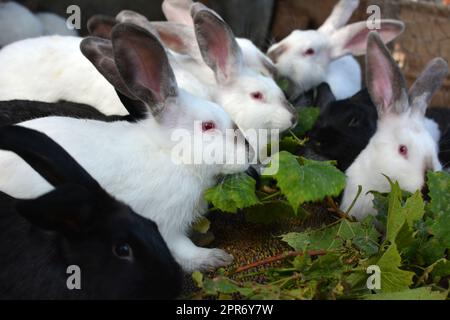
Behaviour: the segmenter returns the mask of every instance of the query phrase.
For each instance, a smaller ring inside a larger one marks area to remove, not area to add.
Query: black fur
[[[338,168],[344,171],[349,167],[360,153],[367,145],[373,135],[376,131],[378,116],[376,108],[371,99],[367,89],[363,89],[353,97],[344,100],[336,101],[331,101],[322,108],[320,117],[310,134],[310,140],[307,146],[309,150],[318,155],[328,159],[337,160],[338,164]],[[443,135],[440,142],[440,152],[439,156],[442,163],[448,166],[450,162],[449,140],[450,122],[450,109],[442,108],[428,108],[426,116],[437,122]]]
[[[26,128],[12,126],[0,128],[0,148],[15,152],[50,182],[56,182],[56,189],[36,199],[30,200],[14,199],[0,192],[0,299],[165,299],[174,298],[179,294],[181,287],[181,269],[170,253],[154,222],[139,216],[129,207],[111,196],[58,145],[43,134]],[[66,284],[68,277],[67,268],[72,265],[81,267],[81,290],[69,290]],[[127,244],[131,249],[131,259],[120,258],[113,252],[115,247]]]
[[[344,171],[350,166],[358,155],[367,145],[370,139],[376,130],[377,124],[377,113],[375,107],[371,102],[367,90],[362,91],[349,99],[338,101],[331,101],[321,109],[321,114],[315,126],[311,132],[308,147],[321,156],[330,159],[337,160],[339,168]]]
[[[130,121],[130,116],[119,116],[115,115],[111,116],[107,116],[91,106],[87,105],[64,101],[60,101],[55,103],[49,103],[37,101],[15,100],[10,101],[0,101],[0,126],[16,124],[38,118],[53,116],[61,116],[85,119],[89,119],[109,122],[120,121]]]

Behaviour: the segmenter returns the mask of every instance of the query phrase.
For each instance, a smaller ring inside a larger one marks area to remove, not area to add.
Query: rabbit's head
[[[350,0],[341,0],[336,6],[333,12],[326,22],[317,30],[296,30],[283,40],[269,48],[268,55],[274,62],[280,76],[285,77],[294,82],[299,89],[305,92],[325,81],[329,65],[333,61],[349,54],[362,55],[366,53],[366,47],[367,37],[370,31],[365,21],[344,26],[350,18],[353,12],[357,7],[360,1]],[[403,32],[404,26],[402,22],[394,20],[380,20],[380,25],[377,29],[385,43],[390,42]]]
[[[44,134],[24,127],[13,126],[0,128],[0,148],[14,152],[24,160],[56,189],[36,199],[28,200],[14,200],[15,211],[31,223],[32,227],[51,235],[57,246],[55,253],[56,258],[68,265],[61,266],[65,269],[73,264],[81,268],[83,296],[97,299],[174,298],[179,292],[181,285],[181,271],[171,254],[154,222],[139,216],[128,206],[112,197],[61,147]],[[60,291],[68,290],[63,282]],[[75,289],[74,297],[78,296]]]
[[[343,100],[335,100],[330,88],[327,84],[321,84],[318,88],[318,95],[320,98],[317,106],[321,108],[321,113],[315,125],[310,134],[310,139],[307,144],[315,153],[328,159],[336,160],[340,169],[345,171],[367,145],[376,130],[377,124],[377,114],[369,95],[366,89],[361,90],[359,93],[350,98]]]
[[[381,176],[383,174],[400,183],[401,187],[407,191],[414,192],[424,186],[426,171],[440,171],[442,167],[439,161],[437,144],[428,127],[425,115],[426,110],[434,93],[438,90],[448,73],[448,67],[446,62],[440,58],[433,59],[427,66],[408,92],[402,73],[386,47],[377,33],[373,32],[369,35],[367,61],[367,85],[371,98],[377,109],[378,117],[377,131],[370,141],[367,147],[355,162],[364,161],[364,157],[369,159],[373,167],[370,171],[365,173],[371,175],[371,190],[386,191],[382,186],[386,186],[387,182],[385,178]]]
[[[273,79],[257,72],[245,65],[242,52],[230,28],[217,14],[200,3],[192,5],[191,11],[194,23],[197,40],[204,61],[214,72],[218,87],[216,94],[216,100],[223,106],[240,128],[244,130],[253,129],[278,129],[283,131],[295,125],[297,121],[297,113],[287,100],[282,92]]]
[[[169,153],[178,164],[187,164],[196,166],[214,173],[231,173],[244,171],[248,165],[246,142],[229,116],[222,108],[211,102],[196,97],[178,88],[175,77],[164,48],[155,36],[146,30],[134,24],[121,23],[112,28],[112,41],[91,37],[84,39],[81,44],[81,49],[84,54],[115,88],[124,105],[138,125],[142,127],[143,132],[151,130],[145,134],[151,135],[154,142],[158,144],[161,151]],[[235,153],[240,156],[240,161],[231,161],[228,157]],[[218,152],[214,156],[214,162],[208,155],[214,151]]]

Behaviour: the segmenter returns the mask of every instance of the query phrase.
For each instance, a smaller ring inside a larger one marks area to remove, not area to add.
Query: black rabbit
[[[56,189],[36,199],[29,200],[15,199],[0,192],[0,299],[164,299],[175,298],[181,290],[181,269],[172,256],[155,223],[138,215],[129,207],[111,196],[63,149],[47,136],[36,131],[17,126],[0,127],[0,149],[12,151],[22,158],[50,183]],[[67,272],[69,266],[78,266],[81,271],[81,290],[69,290],[67,284],[68,279],[71,274]]]

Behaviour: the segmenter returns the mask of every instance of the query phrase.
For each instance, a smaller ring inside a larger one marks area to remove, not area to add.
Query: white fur
[[[356,23],[344,27],[359,4],[358,0],[341,0],[336,6],[331,15],[321,28],[317,30],[295,30],[283,40],[269,48],[268,54],[274,61],[279,74],[290,79],[297,85],[300,92],[305,92],[317,86],[322,82],[328,82],[333,93],[338,100],[345,99],[357,93],[361,88],[361,69],[357,61],[351,56],[345,56],[349,54],[360,55],[365,53],[365,43],[355,45],[352,41],[354,35],[366,28],[366,22]],[[387,30],[384,40],[388,42],[392,40],[403,31],[399,23],[398,33]],[[392,25],[397,22],[390,20],[382,20],[382,24]],[[311,54],[307,53],[310,49],[315,51]],[[384,32],[382,26],[380,33]],[[352,43],[351,47],[346,45]],[[359,42],[364,38],[360,37]]]
[[[191,92],[196,95],[209,91],[209,98],[223,107],[242,130],[257,129],[278,129],[282,132],[295,125],[294,116],[294,111],[290,106],[283,93],[273,79],[275,68],[268,58],[248,39],[236,38],[232,35],[238,46],[239,52],[234,57],[232,52],[229,60],[233,60],[235,65],[241,65],[233,70],[231,78],[221,82],[220,76],[215,75],[211,69],[204,62],[197,59],[198,49],[189,56],[178,56],[180,64],[186,69],[197,76],[204,85]],[[189,0],[164,0],[163,5],[163,10],[168,20],[174,22],[185,24],[194,27],[190,12],[193,2]],[[263,101],[255,100],[252,96],[256,91],[264,95]],[[213,32],[205,28],[201,33]],[[183,83],[181,87],[187,87]],[[219,18],[218,14],[213,13]],[[187,42],[186,47],[190,46]]]
[[[88,59],[84,57],[79,48],[82,39],[78,37],[46,36],[38,38],[24,40],[12,44],[0,50],[0,96],[0,100],[11,100],[15,99],[32,100],[47,102],[56,102],[60,99],[89,105],[108,115],[126,115],[127,112],[120,101],[113,87],[96,69]]]
[[[215,184],[217,175],[223,173],[234,173],[244,171],[248,165],[178,165],[173,162],[171,156],[172,149],[178,142],[170,141],[173,130],[181,128],[192,132],[194,120],[215,121],[218,129],[222,130],[233,127],[231,120],[217,105],[201,100],[181,91],[179,97],[169,103],[167,119],[162,125],[151,118],[135,123],[122,122],[108,123],[87,120],[53,117],[26,122],[21,125],[43,132],[63,147],[109,192],[132,207],[135,211],[157,223],[162,234],[176,258],[187,271],[210,268],[224,265],[230,262],[231,257],[221,250],[198,248],[186,237],[186,233],[191,224],[206,211],[207,207],[203,197],[203,192]],[[51,189],[50,185],[17,156],[9,152],[0,152],[0,189],[13,196],[27,198],[39,196]],[[212,143],[217,143],[225,139],[221,132],[211,133]],[[243,143],[236,146],[233,139],[224,140],[231,147],[235,146],[240,153],[246,149]],[[193,148],[194,153],[199,151]]]
[[[0,3],[0,47],[5,46],[13,42],[28,38],[40,36],[44,34],[44,29],[39,19],[25,7],[15,2],[7,2],[3,3]]]
[[[346,173],[348,179],[341,206],[342,210],[347,210],[355,198],[360,184],[363,188],[362,192],[350,214],[360,221],[369,215],[376,215],[376,211],[373,206],[373,194],[366,194],[371,191],[386,193],[390,191],[390,185],[385,176],[389,177],[393,182],[398,181],[402,189],[411,192],[415,192],[421,189],[425,181],[425,169],[440,171],[442,167],[438,159],[438,146],[426,127],[424,117],[410,110],[402,115],[391,115],[379,120],[377,132],[372,138],[367,146],[348,169]],[[401,144],[408,147],[409,153],[408,160],[401,156],[398,151]]]

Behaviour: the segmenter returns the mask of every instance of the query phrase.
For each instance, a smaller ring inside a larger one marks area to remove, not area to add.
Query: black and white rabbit
[[[344,100],[335,100],[328,85],[324,83],[320,85],[318,91],[322,101],[316,101],[316,105],[321,108],[321,113],[314,127],[309,134],[309,140],[307,144],[308,151],[316,157],[328,159],[336,160],[338,168],[344,171],[351,165],[356,158],[367,145],[376,131],[377,126],[378,116],[375,105],[374,105],[366,88],[362,90],[352,97]],[[435,139],[439,141],[441,145],[439,155],[440,160],[445,167],[450,164],[450,157],[448,149],[445,145],[450,127],[450,108],[427,108],[426,117],[426,125]]]
[[[181,268],[175,261],[154,222],[138,215],[129,207],[109,194],[61,147],[47,136],[36,131],[18,126],[0,127],[0,149],[14,152],[54,187],[52,191],[35,199],[17,199],[0,192],[0,299],[164,299],[175,298],[181,290]],[[66,283],[69,276],[67,270],[70,265],[80,267],[81,290],[69,290]]]

